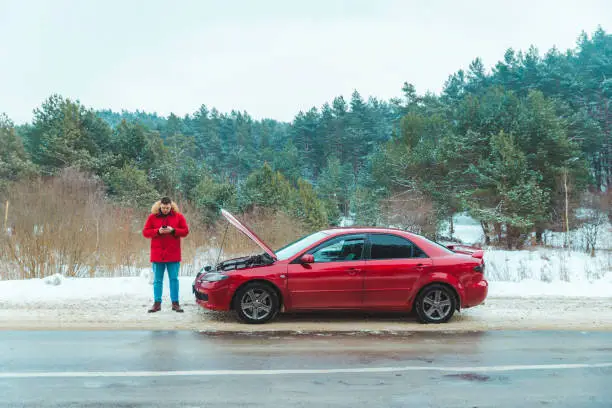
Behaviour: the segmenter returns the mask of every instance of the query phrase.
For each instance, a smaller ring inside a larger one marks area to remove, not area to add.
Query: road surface
[[[181,331],[0,331],[0,406],[15,407],[175,407],[357,407],[361,406],[382,407],[434,406],[447,407],[514,407],[519,406],[612,407],[612,332],[499,331],[462,333],[452,332],[419,333],[377,336],[369,334],[250,334],[208,333]]]

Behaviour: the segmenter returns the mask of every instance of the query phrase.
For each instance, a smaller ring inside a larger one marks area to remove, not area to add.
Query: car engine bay
[[[250,256],[231,259],[221,262],[217,264],[215,270],[218,272],[243,269],[258,266],[264,266],[272,264],[275,261],[266,253]]]

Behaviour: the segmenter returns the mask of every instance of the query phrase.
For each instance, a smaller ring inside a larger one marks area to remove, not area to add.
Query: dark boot
[[[157,312],[161,310],[161,302],[154,302],[153,306],[148,310],[148,313],[153,313]]]
[[[172,310],[175,311],[179,313],[183,313],[185,311],[180,307],[179,302],[172,302]]]

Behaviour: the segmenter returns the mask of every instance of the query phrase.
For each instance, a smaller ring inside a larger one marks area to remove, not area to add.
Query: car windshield
[[[317,232],[310,235],[300,238],[300,239],[289,244],[276,251],[275,252],[278,260],[285,260],[290,258],[314,243],[323,238],[327,236],[328,234],[324,232]]]

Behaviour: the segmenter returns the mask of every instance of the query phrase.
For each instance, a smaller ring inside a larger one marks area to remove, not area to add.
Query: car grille
[[[196,299],[204,301],[208,301],[208,295],[203,293],[201,293],[196,290],[194,291]]]

